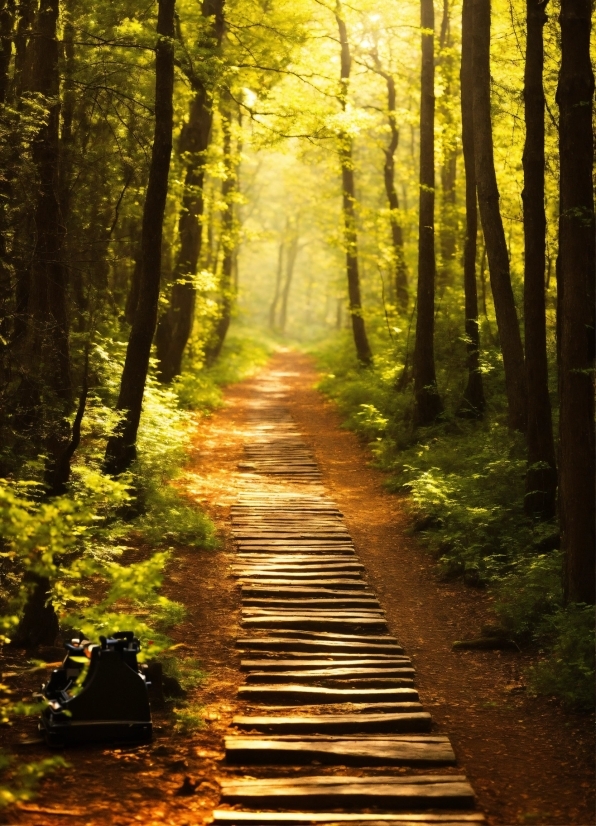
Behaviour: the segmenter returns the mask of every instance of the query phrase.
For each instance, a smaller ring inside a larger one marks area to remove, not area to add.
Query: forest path
[[[432,559],[409,534],[402,500],[384,490],[385,475],[370,465],[370,453],[352,432],[343,429],[336,407],[313,388],[318,377],[310,358],[293,352],[279,352],[257,376],[226,389],[224,406],[209,417],[198,417],[193,449],[180,487],[212,515],[223,542],[217,550],[176,547],[167,572],[165,593],[187,606],[187,618],[171,632],[186,654],[201,660],[208,674],[202,686],[189,696],[190,710],[206,722],[199,730],[177,733],[167,712],[154,712],[154,743],[140,748],[82,747],[64,753],[71,767],[46,778],[35,801],[0,816],[0,822],[30,826],[131,826],[140,822],[148,826],[197,826],[211,822],[213,810],[221,805],[221,787],[240,775],[238,766],[225,761],[225,738],[242,732],[231,726],[234,716],[257,716],[237,694],[246,679],[236,642],[241,635],[241,595],[234,569],[239,561],[232,532],[232,505],[267,485],[266,477],[241,466],[248,461],[243,446],[250,439],[263,383],[274,381],[283,385],[284,404],[317,465],[315,484],[282,483],[286,493],[311,488],[335,504],[366,573],[369,594],[344,596],[343,608],[367,611],[376,622],[379,602],[390,632],[398,639],[416,672],[416,689],[439,734],[448,733],[459,767],[440,769],[440,773],[465,773],[476,794],[478,806],[492,825],[587,826],[594,824],[593,717],[565,713],[555,704],[526,696],[519,674],[529,655],[512,652],[453,652],[452,641],[474,635],[490,615],[491,597],[457,582],[439,582]],[[378,765],[373,769],[331,766],[276,769],[276,776],[385,773]],[[350,553],[346,563],[337,548],[324,563],[343,579],[360,580],[362,568]],[[371,711],[367,723],[371,735],[387,730],[387,709]],[[247,608],[267,610],[261,600],[287,600],[277,584],[270,595],[244,601]],[[353,733],[353,721],[328,721],[324,734]],[[27,717],[11,732],[13,738],[34,736],[35,720]],[[268,736],[290,736],[288,726],[279,720],[263,724]],[[29,760],[47,758],[47,747],[31,745],[18,750]],[[254,778],[270,776],[266,766],[251,766],[243,774]],[[300,723],[300,737],[312,734],[312,719]],[[261,674],[250,684],[259,690],[270,681]],[[406,717],[402,709],[391,716],[397,729]],[[410,667],[393,652],[395,671]],[[31,676],[31,690],[37,689],[39,676]],[[279,712],[269,708],[263,716],[278,717]],[[306,570],[301,559],[292,570]],[[314,717],[305,706],[300,716]],[[312,647],[301,643],[303,654]],[[192,785],[182,785],[188,775]]]
[[[259,394],[262,381],[273,376],[283,382],[284,402],[303,440],[313,452],[327,496],[341,509],[348,530],[366,570],[368,582],[383,607],[387,621],[416,668],[416,685],[439,730],[448,733],[457,757],[477,795],[478,805],[492,824],[590,824],[594,823],[592,719],[563,712],[556,704],[527,696],[519,673],[529,657],[515,652],[452,651],[452,641],[474,634],[490,616],[491,598],[483,591],[467,588],[460,582],[439,582],[432,559],[408,533],[408,521],[400,498],[384,490],[385,475],[370,465],[370,454],[354,434],[342,428],[337,408],[313,388],[318,378],[310,358],[294,352],[280,352],[260,375],[228,390],[226,409],[213,418],[219,436],[202,458],[201,467],[219,466],[217,440],[221,444],[223,419],[228,440],[233,432],[234,451],[226,441],[228,475],[234,461],[233,478],[218,470],[215,496],[221,516],[229,519],[230,507],[240,492],[250,490],[252,474],[235,467],[245,461],[241,448],[250,429],[246,418]]]
[[[227,764],[239,765],[238,775],[221,780],[221,807],[214,814],[216,824],[313,823],[417,822],[422,826],[485,822],[482,814],[474,812],[474,793],[459,769],[448,737],[431,731],[432,720],[419,701],[413,665],[389,630],[383,609],[369,585],[340,511],[326,494],[318,467],[288,412],[283,370],[269,371],[260,381],[248,415],[249,430],[244,446],[246,460],[237,465],[249,476],[248,488],[231,507],[232,532],[236,553],[233,571],[241,587],[243,636],[237,641],[247,682],[237,690],[245,712],[232,719],[232,732],[224,739]]]

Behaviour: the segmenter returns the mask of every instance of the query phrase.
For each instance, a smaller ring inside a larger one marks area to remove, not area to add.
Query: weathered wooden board
[[[265,683],[269,682],[282,683],[294,683],[298,681],[311,683],[326,680],[343,680],[350,681],[357,680],[360,686],[366,678],[372,678],[374,686],[381,685],[380,680],[389,681],[393,684],[400,684],[409,685],[416,673],[412,667],[393,668],[357,667],[331,667],[311,669],[283,670],[249,671],[246,678],[247,683]],[[397,682],[405,679],[407,683]]]
[[[335,597],[365,598],[374,599],[374,593],[368,588],[359,589],[356,594],[353,590],[344,590],[340,588],[314,587],[310,584],[306,584],[284,587],[272,587],[270,584],[266,585],[261,584],[257,585],[251,582],[242,586],[242,595],[243,599],[250,596],[271,597],[285,596],[300,599],[307,599],[321,597],[326,597],[330,598]]]
[[[298,574],[305,571],[311,572],[316,571],[354,570],[363,571],[364,567],[361,563],[351,560],[328,561],[322,560],[317,557],[311,557],[311,560],[301,560],[298,562],[286,561],[282,559],[274,562],[270,560],[262,561],[241,562],[241,564],[234,564],[231,566],[233,571],[238,572],[255,572],[264,571],[269,572],[282,571],[286,571]]]
[[[358,616],[342,618],[309,616],[277,616],[242,617],[241,622],[246,629],[269,629],[273,630],[286,628],[297,629],[319,628],[324,629],[335,628],[345,630],[352,628],[361,630],[366,629],[379,630],[386,626],[386,621],[381,618],[358,617]]]
[[[281,812],[257,812],[217,809],[213,814],[215,826],[219,824],[254,824],[260,826],[271,824],[275,826],[304,826],[304,824],[326,824],[326,826],[374,826],[389,826],[394,823],[403,826],[467,826],[486,823],[484,816],[480,813],[473,812],[433,813],[351,813]]]
[[[343,777],[319,776],[312,777],[221,780],[222,802],[265,806],[288,807],[303,804],[319,808],[344,806],[349,809],[356,805],[413,807],[417,808],[454,807],[474,807],[474,792],[464,776],[412,775],[407,776]]]
[[[336,576],[324,578],[320,577],[307,580],[314,587],[318,587],[333,588],[345,590],[365,590],[368,586],[364,580],[348,579],[344,579]],[[305,585],[304,581],[296,578],[261,578],[255,577],[250,580],[250,585],[263,585],[295,588]]]
[[[355,596],[326,599],[294,599],[290,596],[285,599],[251,597],[247,596],[242,596],[242,605],[248,607],[259,607],[265,609],[280,608],[293,609],[324,609],[344,607],[353,608],[375,608],[384,614],[378,601],[371,597],[362,595],[358,592]]]
[[[301,570],[290,570],[282,568],[271,568],[263,567],[237,570],[233,572],[239,579],[248,583],[272,580],[289,579],[297,585],[309,583],[331,578],[340,582],[347,580],[351,581],[360,576],[361,571],[352,569],[326,568],[321,566],[314,568],[305,568]]]
[[[388,654],[384,653],[364,654],[358,651],[350,653],[344,652],[291,651],[255,651],[250,653],[243,651],[242,654],[246,660],[261,661],[265,663],[275,664],[278,660],[286,660],[288,664],[293,663],[297,668],[302,667],[302,662],[313,660],[324,662],[330,665],[336,664],[341,665],[355,661],[372,659],[377,663],[398,661],[410,665],[410,659],[403,654]]]
[[[427,735],[360,735],[344,736],[320,735],[291,735],[272,737],[245,735],[225,736],[226,761],[236,763],[258,763],[264,765],[283,763],[305,764],[316,760],[321,763],[369,766],[376,765],[442,765],[455,763],[455,755],[447,737]]]
[[[285,652],[293,651],[297,652],[320,653],[324,652],[354,654],[374,654],[381,653],[393,655],[403,653],[403,648],[394,643],[385,644],[357,642],[345,642],[341,640],[334,641],[328,640],[316,640],[284,638],[277,636],[258,638],[239,638],[236,643],[237,647],[247,650],[260,651]]]
[[[279,685],[273,683],[263,685],[243,685],[238,688],[238,698],[249,702],[272,703],[285,703],[292,702],[298,705],[309,704],[358,702],[363,703],[374,701],[379,702],[386,701],[400,702],[409,701],[419,701],[418,691],[411,687],[379,688],[332,688],[299,684]]]
[[[373,666],[380,670],[411,667],[411,660],[405,656],[390,658],[352,658],[339,661],[329,658],[304,658],[298,661],[294,659],[281,658],[269,659],[242,659],[239,668],[243,671],[277,671],[289,669],[305,669],[337,667],[346,668],[350,667],[369,668]]]
[[[429,732],[431,728],[431,715],[427,712],[414,712],[375,714],[370,713],[354,714],[333,714],[327,713],[316,715],[286,716],[256,716],[240,715],[233,718],[232,724],[240,730],[274,734],[329,733],[344,734],[372,732],[388,733],[393,732]]]

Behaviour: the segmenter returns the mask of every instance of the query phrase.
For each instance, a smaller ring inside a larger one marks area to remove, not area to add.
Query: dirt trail
[[[491,824],[526,824],[580,826],[594,825],[593,718],[564,714],[556,704],[527,697],[519,677],[526,656],[508,652],[453,652],[450,645],[456,639],[475,633],[490,613],[490,596],[457,583],[438,582],[431,558],[406,532],[408,525],[401,500],[383,490],[384,474],[371,467],[369,453],[355,435],[343,429],[336,408],[312,388],[317,378],[310,359],[295,353],[278,353],[266,369],[276,371],[288,389],[287,404],[307,444],[313,449],[329,495],[339,506],[374,589],[386,611],[389,625],[414,662],[421,699],[442,731],[449,734],[458,757]],[[208,511],[217,524],[223,541],[220,550],[198,552],[180,548],[168,572],[167,593],[187,606],[188,618],[173,636],[201,660],[210,675],[194,699],[203,706],[204,727],[189,735],[175,734],[166,714],[156,714],[157,734],[154,744],[137,750],[81,749],[65,754],[75,769],[58,773],[46,781],[36,802],[11,813],[4,823],[41,824],[167,824],[189,826],[207,823],[218,798],[218,779],[227,774],[223,761],[223,735],[236,708],[236,688],[242,681],[235,649],[240,601],[230,570],[229,509],[239,492],[249,489],[251,478],[237,468],[246,434],[246,416],[258,378],[227,389],[225,407],[209,418],[200,421],[184,484],[188,494]],[[176,795],[186,775],[197,786],[193,796]],[[39,760],[48,753],[34,745],[26,755]],[[31,720],[15,731],[13,737],[27,733]]]

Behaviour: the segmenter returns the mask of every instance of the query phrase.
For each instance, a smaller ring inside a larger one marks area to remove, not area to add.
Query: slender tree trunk
[[[347,132],[342,131],[339,135],[339,150],[342,178],[342,196],[344,227],[344,240],[346,251],[346,265],[348,285],[349,307],[354,341],[358,359],[362,365],[369,366],[372,360],[372,354],[367,336],[362,309],[358,255],[358,245],[355,208],[355,192],[353,154],[353,140]],[[343,20],[341,4],[336,2],[336,17],[341,48],[340,99],[342,110],[346,111],[351,65],[351,56],[345,21]]]
[[[474,135],[476,175],[479,207],[487,252],[491,285],[503,358],[510,428],[526,432],[526,384],[523,348],[511,282],[508,252],[499,205],[499,195],[495,171],[490,104],[490,43],[491,15],[490,0],[473,0],[474,34],[473,40],[474,114]]]
[[[549,520],[555,514],[557,477],[550,401],[548,387],[548,369],[546,345],[545,276],[546,250],[545,179],[545,99],[543,85],[544,52],[543,47],[543,27],[547,19],[544,0],[527,0],[527,38],[524,87],[526,135],[523,155],[524,187],[522,194],[524,223],[525,254],[524,309],[528,419],[527,424],[528,464],[524,505],[526,515]]]
[[[476,258],[478,223],[474,150],[472,36],[473,17],[472,0],[463,0],[462,22],[461,95],[462,130],[462,144],[465,173],[466,230],[464,245],[464,261],[465,326],[468,356],[467,360],[468,376],[467,385],[457,414],[464,417],[481,418],[485,407],[485,402],[482,375],[479,368],[479,355],[480,345],[476,273]]]
[[[286,274],[281,297],[280,320],[280,329],[285,335],[287,320],[289,295],[292,282],[295,264],[298,252],[298,230],[295,226],[290,242],[286,262]]]
[[[194,282],[200,252],[202,236],[203,190],[205,167],[205,152],[209,144],[212,121],[212,105],[204,90],[196,94],[191,104],[189,121],[183,128],[180,140],[180,153],[189,153],[184,185],[184,192],[178,226],[180,245],[173,274],[173,284],[168,308],[159,319],[156,335],[156,348],[159,365],[158,374],[160,382],[169,383],[180,373],[183,354],[192,329],[196,296],[196,288]]]
[[[155,127],[148,184],[144,207],[141,242],[141,272],[139,296],[127,349],[117,408],[123,415],[120,425],[108,441],[105,460],[105,471],[117,475],[127,469],[136,457],[136,441],[148,369],[151,346],[156,327],[161,271],[162,229],[168,186],[168,177],[172,145],[174,68],[174,24],[175,0],[158,0],[156,60]]]
[[[283,261],[285,242],[283,238],[279,245],[278,252],[278,258],[276,275],[275,290],[274,295],[269,310],[269,327],[272,331],[276,328],[277,312],[277,308],[279,303],[283,273]]]
[[[385,158],[384,165],[384,181],[386,194],[390,212],[390,224],[394,263],[394,280],[395,294],[398,306],[403,312],[407,311],[409,301],[408,272],[405,259],[403,231],[399,217],[399,200],[395,186],[395,155],[399,142],[399,129],[397,125],[395,80],[391,74],[383,70],[378,54],[375,51],[372,55],[375,72],[385,80],[387,88],[387,103],[388,121],[390,129],[390,140],[384,151]]]
[[[232,137],[232,99],[226,94],[221,101],[223,144],[223,160],[225,175],[221,190],[224,207],[221,226],[221,237],[223,253],[220,283],[220,300],[219,315],[209,343],[205,351],[205,360],[207,365],[212,365],[220,355],[230,325],[234,298],[233,271],[235,246],[237,242],[234,196],[237,186],[237,159],[234,155]]]
[[[559,279],[558,316],[560,335],[560,473],[559,502],[565,567],[564,588],[567,601],[593,604],[595,600],[595,581],[594,558],[595,536],[594,398],[592,382],[594,363],[594,275],[596,267],[594,205],[592,184],[593,156],[592,112],[594,89],[594,77],[590,60],[591,0],[561,0],[560,24],[561,28],[562,58],[557,94],[559,109],[560,197]]]
[[[159,321],[156,336],[156,346],[159,365],[158,376],[161,382],[169,383],[181,372],[182,358],[192,330],[196,297],[196,289],[193,278],[196,273],[202,242],[202,218],[204,203],[203,190],[207,149],[210,143],[213,118],[213,104],[211,91],[197,78],[194,83],[196,92],[190,106],[189,121],[183,128],[180,139],[179,152],[186,155],[187,162],[182,206],[178,227],[180,244],[173,275],[174,281],[168,308]],[[224,31],[223,0],[205,0],[202,5],[202,15],[213,17],[210,37],[213,54],[219,51]]]
[[[69,327],[67,309],[67,275],[63,260],[64,230],[58,197],[60,148],[59,143],[60,104],[59,53],[57,30],[59,11],[59,0],[46,0],[39,12],[36,23],[32,80],[32,91],[39,93],[49,102],[47,121],[37,134],[33,144],[33,159],[39,175],[39,191],[34,216],[36,240],[31,266],[28,314],[30,323],[29,366],[67,406],[71,395],[69,340]]]
[[[439,42],[439,61],[443,84],[443,93],[439,100],[439,113],[442,123],[442,136],[443,154],[440,173],[441,185],[440,244],[442,264],[445,276],[449,275],[456,253],[457,217],[456,204],[457,152],[457,136],[454,115],[454,91],[456,67],[454,50],[452,46],[450,23],[450,9],[449,0],[443,0],[443,10]]]
[[[435,180],[434,159],[434,119],[435,107],[434,84],[434,15],[433,0],[421,0],[421,43],[422,51],[421,74],[420,133],[420,173],[417,314],[413,365],[415,402],[414,421],[416,426],[430,425],[443,412],[443,405],[437,389],[434,356],[434,304],[436,271],[434,229]]]
[[[15,0],[1,0],[0,5],[0,104],[4,104],[7,99],[10,77],[9,73],[14,35],[15,7]]]

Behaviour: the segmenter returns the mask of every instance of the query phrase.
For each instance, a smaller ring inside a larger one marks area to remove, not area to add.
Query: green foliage
[[[60,756],[55,756],[41,761],[24,763],[14,766],[14,761],[4,753],[0,753],[0,809],[16,802],[31,800],[34,796],[36,787],[41,779],[51,772],[59,768],[66,768],[70,765]]]
[[[595,664],[595,642],[594,606],[579,604],[571,604],[550,617],[544,635],[549,656],[533,667],[529,674],[530,687],[540,694],[555,696],[562,699],[566,705],[581,710],[592,710],[595,704],[594,678]]]
[[[171,656],[166,653],[160,657],[163,667],[163,673],[168,676],[176,679],[185,691],[191,690],[199,686],[205,679],[206,673],[197,659],[190,657],[183,657]]]
[[[501,391],[502,373],[494,350],[488,350],[485,359],[492,406],[483,422],[458,419],[451,412],[458,404],[457,383],[445,394],[448,408],[442,422],[414,432],[411,422],[412,395],[409,387],[400,393],[396,388],[400,373],[393,347],[377,347],[374,369],[363,370],[356,364],[347,334],[321,346],[317,353],[324,376],[319,388],[336,400],[348,425],[368,442],[378,465],[388,472],[387,488],[405,496],[404,501],[412,516],[412,527],[433,554],[444,577],[462,577],[468,585],[490,588],[494,595],[494,609],[501,625],[518,644],[540,649],[546,656],[528,675],[534,691],[559,697],[565,704],[582,708],[593,707],[594,650],[593,609],[580,606],[563,607],[562,566],[557,523],[535,523],[523,514],[526,449],[523,436],[509,430],[502,416]],[[444,378],[456,371],[456,351],[449,351],[445,339],[437,337]]]
[[[175,721],[174,727],[177,732],[181,734],[189,734],[201,728],[204,724],[202,713],[203,707],[198,704],[190,704],[173,710]]]

